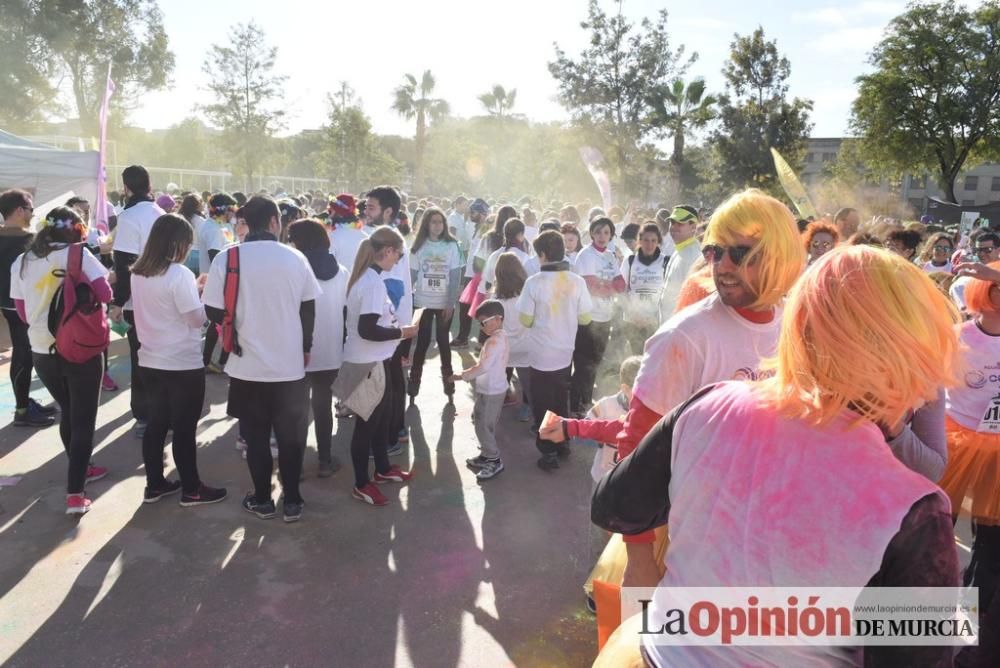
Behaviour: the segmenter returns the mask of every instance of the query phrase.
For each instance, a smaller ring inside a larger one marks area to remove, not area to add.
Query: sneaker
[[[34,399],[29,397],[29,407],[33,407],[37,412],[44,415],[53,416],[58,412],[58,408],[55,403],[44,406]]]
[[[213,362],[206,365],[206,372],[209,374],[224,374],[224,370],[223,367]]]
[[[143,500],[143,504],[150,504],[158,502],[161,498],[175,494],[181,491],[182,486],[179,481],[164,480],[161,484],[154,488],[147,486],[144,491]]]
[[[398,465],[392,465],[386,473],[382,473],[376,472],[373,479],[375,483],[382,484],[392,482],[404,483],[409,481],[413,478],[413,473],[408,471],[402,471]]]
[[[471,469],[478,471],[478,470],[482,469],[489,460],[480,455],[475,456],[477,457],[466,459],[466,466]]]
[[[283,503],[283,521],[287,523],[296,522],[300,520],[303,512],[304,502],[294,503],[285,500]]]
[[[319,461],[318,472],[318,477],[323,478],[330,477],[342,468],[342,464],[338,457],[331,457],[330,461],[322,460]]]
[[[513,406],[519,404],[520,400],[517,395],[509,391],[505,395],[503,406]]]
[[[387,447],[387,455],[390,457],[400,456],[400,455],[404,454],[404,450],[401,444],[398,442]]]
[[[67,501],[65,514],[70,515],[82,515],[88,512],[92,503],[90,499],[87,499],[83,493],[79,494],[75,494],[67,495]]]
[[[467,349],[469,346],[469,342],[467,338],[456,338],[450,342],[450,347],[453,349]]]
[[[527,422],[531,421],[532,417],[532,412],[531,407],[527,404],[522,404],[519,410],[517,418],[518,422]]]
[[[87,469],[86,480],[87,483],[95,482],[105,477],[108,473],[108,469],[104,467],[92,465],[89,465]]]
[[[143,438],[147,428],[147,421],[137,419],[133,427],[133,436],[137,439],[141,439]]]
[[[352,493],[353,498],[373,506],[386,506],[389,502],[374,483],[370,482],[361,488],[353,488]]]
[[[399,431],[397,442],[400,443],[409,443],[409,437],[407,429],[405,427]]]
[[[496,476],[504,470],[504,465],[500,459],[494,460],[487,460],[484,466],[477,472],[476,477],[478,481],[487,480]]]
[[[54,425],[55,419],[52,415],[47,415],[39,411],[30,404],[27,408],[15,410],[13,422],[14,426],[37,427],[42,428]]]
[[[242,506],[244,510],[256,516],[261,519],[273,519],[276,515],[275,503],[271,500],[261,503],[256,501],[254,492],[248,492],[242,502]]]
[[[180,507],[190,507],[210,504],[220,502],[227,497],[227,490],[224,488],[214,488],[201,484],[197,492],[192,494],[184,493],[179,502]]]
[[[569,457],[571,453],[570,447],[565,444],[560,444],[557,449],[556,454],[558,458],[564,459]]]
[[[541,456],[537,462],[538,467],[545,471],[551,471],[559,468],[559,463],[557,459],[554,455]]]
[[[101,386],[103,391],[118,391],[119,387],[112,377],[108,373],[104,373]]]

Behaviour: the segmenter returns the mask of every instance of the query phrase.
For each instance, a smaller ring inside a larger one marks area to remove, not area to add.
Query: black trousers
[[[339,369],[307,372],[306,376],[309,384],[312,413],[319,457],[321,462],[330,462],[332,458],[333,419],[333,395],[332,386],[337,377]]]
[[[69,468],[67,480],[67,494],[78,494],[84,491],[87,470],[93,450],[93,443],[103,370],[103,355],[98,355],[83,363],[70,363],[56,354],[45,355],[33,353],[34,368],[39,377],[60,408],[60,420],[59,429],[60,437],[69,460]]]
[[[422,377],[422,371],[430,343],[432,328],[434,330],[440,356],[442,379],[445,380],[453,374],[449,337],[453,314],[446,320],[443,309],[425,309],[420,320],[415,349],[412,359],[410,371],[410,381],[419,383]]]
[[[134,419],[148,423],[149,417],[148,405],[149,401],[144,379],[139,371],[138,352],[141,345],[138,339],[133,312],[124,310],[124,319],[130,326],[126,335],[129,347],[131,364],[130,383],[130,407]]]
[[[964,586],[974,586],[979,588],[980,611],[988,611],[1000,588],[1000,526],[985,525],[976,523],[969,567],[965,571],[963,582]]]
[[[470,304],[459,303],[459,330],[457,336],[458,340],[468,340],[471,333],[472,321],[473,319],[470,314]]]
[[[296,381],[270,382],[247,381],[231,377],[229,395],[228,414],[240,420],[240,427],[247,444],[247,463],[254,486],[256,501],[263,504],[271,499],[271,478],[273,471],[273,463],[270,451],[270,437],[273,429],[278,445],[279,473],[285,500],[291,503],[302,503],[299,485],[308,428],[308,383],[305,378]]]
[[[204,402],[205,390],[205,373],[203,368],[191,370],[162,370],[142,367],[140,370],[149,392],[149,421],[143,438],[142,449],[148,488],[159,487],[164,482],[163,469],[163,452],[167,431],[172,429],[172,455],[185,493],[196,494],[201,484],[196,462],[196,433]]]
[[[411,343],[408,339],[400,342],[390,360],[390,366],[387,375],[387,384],[391,385],[391,392],[389,409],[386,416],[389,428],[387,445],[395,445],[399,439],[399,435],[405,427],[406,391],[406,382],[402,364],[403,357],[408,357]]]
[[[546,412],[550,411],[559,416],[567,416],[569,408],[570,380],[570,366],[563,369],[552,371],[542,371],[534,368],[530,368],[530,397],[535,427],[540,426]],[[536,447],[544,456],[552,456],[561,448],[558,444],[536,437]]]
[[[643,355],[645,342],[656,332],[657,327],[653,325],[646,326],[623,322],[621,326],[626,340],[630,349],[630,355]]]
[[[29,394],[33,364],[27,324],[22,321],[16,311],[12,309],[3,309],[3,315],[7,322],[12,346],[12,351],[9,372],[17,409],[26,409],[29,404]]]
[[[389,471],[390,465],[387,451],[388,441],[395,439],[395,435],[390,436],[390,426],[388,416],[392,402],[393,386],[389,381],[391,362],[387,360],[382,362],[387,381],[384,394],[367,421],[358,416],[354,420],[354,429],[351,440],[351,458],[355,476],[355,487],[359,489],[370,483],[369,470],[369,455],[373,455],[376,471],[384,473]]]
[[[607,348],[610,335],[611,322],[592,322],[588,325],[578,327],[573,358],[574,367],[571,384],[570,406],[573,411],[581,411],[589,407],[592,402],[594,385],[598,367],[603,359]]]

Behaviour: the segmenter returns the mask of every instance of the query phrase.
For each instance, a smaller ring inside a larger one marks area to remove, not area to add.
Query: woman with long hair
[[[69,461],[66,514],[83,514],[88,512],[91,502],[85,495],[85,484],[105,477],[107,469],[90,464],[104,364],[104,354],[98,354],[84,362],[71,362],[55,351],[55,338],[49,327],[50,307],[67,269],[71,245],[83,243],[87,237],[87,228],[79,214],[71,208],[60,206],[50,211],[42,221],[29,249],[16,260],[11,270],[11,295],[20,318],[27,324],[34,368],[38,376],[60,408],[60,437]],[[107,281],[108,271],[92,254],[83,249],[81,260],[81,274],[89,283],[96,298],[104,305],[111,301],[112,291]]]
[[[496,262],[495,275],[494,297],[503,305],[505,314],[503,328],[506,334],[509,348],[508,363],[509,368],[516,369],[522,392],[522,402],[518,415],[518,421],[527,422],[531,419],[530,379],[531,344],[527,331],[520,321],[516,306],[516,302],[522,291],[527,278],[527,274],[519,257],[512,253],[502,253]]]
[[[141,443],[146,479],[143,503],[154,503],[166,496],[181,492],[180,506],[187,507],[215,503],[223,500],[228,492],[223,488],[213,488],[202,483],[196,464],[196,431],[203,408],[205,392],[205,372],[201,355],[201,329],[207,319],[194,275],[183,265],[194,242],[193,229],[186,219],[177,214],[164,214],[155,221],[142,253],[131,269],[136,332],[140,342],[139,363],[149,389],[149,420]],[[163,474],[163,453],[167,431],[172,431],[172,455],[181,481],[167,480]]]
[[[660,323],[659,304],[660,296],[663,290],[669,257],[664,257],[661,249],[662,234],[658,225],[652,221],[648,221],[641,227],[635,253],[625,258],[621,266],[621,272],[626,284],[623,313],[623,332],[633,354],[641,355],[645,341],[655,332]]]
[[[434,327],[439,353],[444,390],[450,401],[454,394],[455,384],[449,379],[453,375],[449,337],[452,319],[460,292],[462,264],[458,242],[449,231],[445,214],[440,208],[430,207],[425,210],[421,218],[411,250],[412,260],[410,264],[414,293],[414,307],[423,309],[420,319],[416,345],[412,358],[407,391],[412,400],[418,395],[424,363]]]
[[[946,232],[940,232],[930,236],[924,244],[919,259],[923,269],[928,272],[942,272],[951,274],[953,268],[951,258],[954,251],[954,243],[951,236]]]
[[[413,338],[417,333],[419,325],[399,326],[393,306],[381,274],[390,271],[404,255],[404,240],[396,230],[383,226],[378,228],[360,246],[348,284],[346,305],[347,333],[344,350],[344,361],[335,386],[335,394],[352,409],[351,399],[361,391],[367,400],[364,405],[371,410],[366,418],[358,408],[351,443],[351,457],[355,475],[355,484],[351,494],[355,499],[376,506],[385,506],[389,500],[379,491],[378,484],[409,481],[413,474],[389,463],[387,446],[397,434],[390,434],[392,392],[390,361],[400,341]],[[369,455],[373,456],[376,470],[373,481],[369,476]]]
[[[346,299],[347,271],[330,251],[331,241],[325,227],[317,219],[308,218],[295,221],[287,228],[289,244],[304,254],[314,275],[322,287],[322,294],[316,299],[314,337],[310,358],[305,368],[310,387],[311,402],[318,453],[318,477],[328,477],[341,468],[341,461],[332,454],[333,422],[333,387],[343,360],[343,337],[344,321],[343,312]]]

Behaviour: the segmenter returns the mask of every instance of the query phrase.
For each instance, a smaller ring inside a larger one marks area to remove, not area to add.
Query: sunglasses
[[[997,247],[991,246],[989,247],[974,247],[973,249],[976,254],[989,254],[995,251]]]
[[[482,327],[486,325],[486,323],[487,323],[495,319],[501,317],[498,315],[493,315],[495,316],[490,316],[481,320],[478,321],[480,326]]]
[[[711,244],[702,247],[702,253],[705,260],[710,263],[717,264],[721,262],[727,252],[733,264],[740,265],[743,263],[749,253],[753,250],[753,246],[745,246],[741,245],[735,246],[723,246]]]
[[[828,249],[832,247],[834,243],[827,241],[813,241],[810,245],[811,248],[816,249]]]
[[[948,246],[940,245],[935,245],[932,249],[936,252],[949,252],[949,254],[952,250],[952,247]]]

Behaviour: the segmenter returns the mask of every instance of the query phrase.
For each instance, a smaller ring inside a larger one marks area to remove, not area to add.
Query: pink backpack
[[[56,292],[50,305],[48,321],[49,329],[55,338],[53,349],[65,360],[72,363],[83,363],[104,352],[109,344],[109,328],[102,304],[98,300],[88,278],[82,273],[82,257],[85,250],[83,242],[68,246],[67,267],[63,276],[63,282]]]

